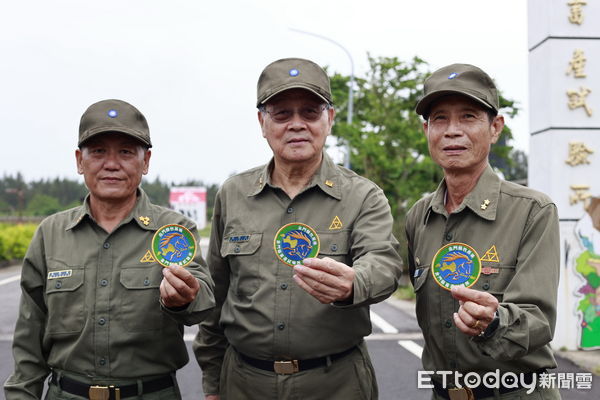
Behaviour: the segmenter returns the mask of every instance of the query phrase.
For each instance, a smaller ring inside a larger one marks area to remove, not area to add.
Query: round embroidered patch
[[[174,225],[165,225],[158,229],[153,238],[151,250],[157,262],[166,267],[171,266],[179,266],[184,267],[192,261],[196,253],[196,242],[194,237],[188,229],[180,225],[172,224]]]
[[[431,269],[434,280],[443,288],[449,290],[454,286],[458,286],[471,287],[478,279],[481,272],[481,263],[480,258],[476,251],[470,246],[464,243],[454,242],[446,245],[439,249],[432,261],[432,265]]]
[[[305,258],[316,257],[319,252],[320,244],[318,236],[315,230],[306,224],[298,223],[290,223],[280,228],[276,234],[274,240],[274,251],[278,258],[284,263],[290,266],[301,264]]]

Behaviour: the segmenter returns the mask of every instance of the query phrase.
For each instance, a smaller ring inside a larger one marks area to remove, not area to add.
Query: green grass
[[[415,299],[415,295],[414,290],[412,286],[399,286],[397,290],[394,292],[393,296],[396,298],[403,300],[407,300],[412,301]]]
[[[200,237],[203,238],[208,238],[210,237],[211,229],[211,223],[209,222],[207,222],[207,224],[205,228],[200,230],[199,233]]]

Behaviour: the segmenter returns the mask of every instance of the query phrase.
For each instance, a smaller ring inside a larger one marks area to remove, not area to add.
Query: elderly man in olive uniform
[[[328,76],[322,68],[308,60],[291,58],[274,61],[264,69],[258,81],[258,118],[263,134],[273,152],[273,158],[268,164],[242,173],[227,180],[217,194],[211,239],[207,260],[215,283],[216,310],[202,324],[194,345],[198,361],[203,370],[203,387],[208,399],[304,399],[377,399],[376,380],[363,338],[370,333],[369,304],[383,300],[395,290],[401,267],[396,241],[392,234],[392,219],[386,196],[375,184],[333,163],[323,149],[335,117]]]
[[[409,267],[417,298],[417,317],[424,336],[423,366],[431,375],[434,399],[519,399],[533,391],[535,398],[553,399],[559,397],[557,390],[538,388],[535,384],[546,369],[557,367],[549,344],[554,334],[559,270],[559,236],[557,208],[547,196],[531,189],[501,180],[488,164],[489,147],[496,142],[504,126],[503,116],[498,115],[499,101],[497,90],[491,78],[480,69],[472,65],[454,64],[434,72],[425,82],[423,98],[417,103],[416,112],[425,118],[423,125],[431,157],[444,170],[444,178],[436,191],[417,202],[408,213],[406,227],[409,250]]]
[[[41,399],[44,378],[51,374],[47,399],[181,399],[174,373],[189,361],[183,337],[183,326],[200,322],[214,306],[213,284],[196,242],[198,235],[195,224],[180,214],[152,204],[139,185],[149,166],[151,143],[146,119],[134,106],[119,100],[106,100],[91,105],[82,116],[79,131],[79,147],[76,151],[77,170],[84,177],[89,193],[82,206],[48,217],[39,226],[24,259],[21,278],[22,296],[13,344],[15,370],[4,385],[6,400]]]

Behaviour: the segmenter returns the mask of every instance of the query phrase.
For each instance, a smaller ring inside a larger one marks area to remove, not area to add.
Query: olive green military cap
[[[321,98],[329,104],[332,104],[332,98],[329,78],[325,71],[317,64],[309,60],[298,58],[288,58],[278,60],[268,65],[262,72],[259,78],[257,86],[257,107],[261,106],[274,96],[286,90],[297,88],[309,90]]]
[[[148,147],[152,147],[148,124],[143,114],[136,108],[130,104],[124,101],[115,99],[108,99],[92,104],[84,113],[81,118],[79,128],[79,139],[78,146],[96,135],[109,132],[126,134],[138,140]]]
[[[498,111],[499,107],[499,99],[497,89],[493,81],[487,73],[475,66],[467,64],[452,64],[439,69],[425,80],[423,97],[418,102],[416,106],[416,112],[420,115],[427,115],[433,102],[444,96],[454,94],[458,94],[466,96],[478,102],[486,108]]]

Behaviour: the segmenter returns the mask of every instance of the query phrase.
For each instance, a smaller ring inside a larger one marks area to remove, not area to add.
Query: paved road
[[[419,400],[430,399],[430,391],[426,389],[417,389],[417,373],[421,369],[420,352],[424,344],[412,312],[399,309],[396,304],[385,302],[372,307],[373,334],[367,338],[367,344],[373,360],[379,384],[381,400],[395,400],[400,399]],[[0,303],[4,307],[0,307],[0,383],[4,381],[12,371],[13,365],[11,349],[12,334],[18,308],[19,290],[18,278],[20,271],[19,267],[0,268]],[[193,360],[177,374],[184,399],[202,399],[201,380],[201,371]],[[568,400],[600,399],[600,379],[590,390],[561,390],[563,399]],[[559,359],[559,369],[555,372],[584,372],[565,359]],[[197,328],[186,328],[185,338],[191,355],[191,341]],[[0,391],[0,399],[4,399],[4,394]]]

